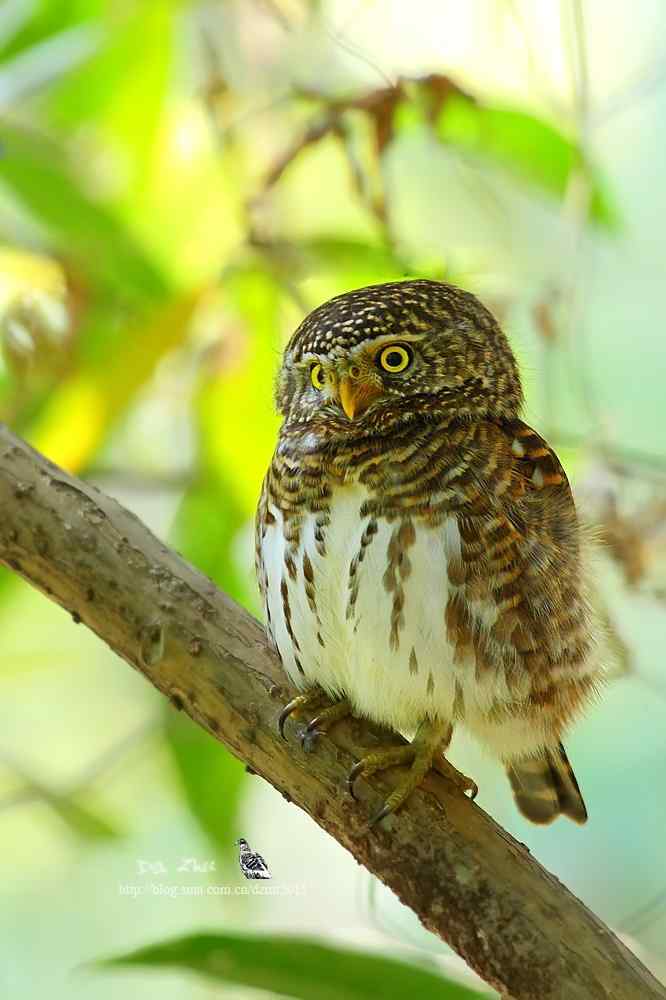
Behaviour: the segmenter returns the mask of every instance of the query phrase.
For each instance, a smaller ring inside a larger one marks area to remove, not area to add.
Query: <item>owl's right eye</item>
[[[326,383],[326,376],[323,367],[320,363],[315,363],[311,368],[310,372],[311,382],[314,388],[318,390],[322,390]]]

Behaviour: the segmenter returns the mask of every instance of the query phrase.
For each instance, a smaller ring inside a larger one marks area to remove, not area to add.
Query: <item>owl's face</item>
[[[517,370],[509,345],[493,317],[474,296],[450,285],[420,280],[372,286],[338,296],[314,310],[298,328],[286,348],[276,390],[277,406],[285,418],[285,428],[307,430],[327,439],[381,433],[404,422],[435,419],[510,418],[517,414],[522,396]]]

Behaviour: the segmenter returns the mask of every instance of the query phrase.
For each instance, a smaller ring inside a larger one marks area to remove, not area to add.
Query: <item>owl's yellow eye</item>
[[[382,349],[378,356],[378,362],[380,367],[385,371],[391,374],[397,374],[406,370],[410,364],[412,359],[411,352],[405,347],[401,345],[391,345]]]
[[[314,388],[318,390],[322,390],[326,383],[326,376],[323,367],[320,363],[315,363],[310,370],[311,382]]]

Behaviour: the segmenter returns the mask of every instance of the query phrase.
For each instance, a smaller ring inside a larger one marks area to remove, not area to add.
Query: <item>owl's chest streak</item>
[[[302,513],[296,531],[278,508],[268,505],[271,516],[262,544],[267,610],[270,627],[287,672],[299,687],[318,684],[331,693],[345,693],[358,711],[395,726],[410,726],[444,702],[449,711],[455,692],[451,649],[446,636],[445,612],[450,591],[447,572],[449,560],[460,556],[460,542],[456,522],[452,517],[433,528],[420,518],[404,515],[392,519],[367,512],[370,495],[365,487],[355,484],[334,489],[327,510]]]

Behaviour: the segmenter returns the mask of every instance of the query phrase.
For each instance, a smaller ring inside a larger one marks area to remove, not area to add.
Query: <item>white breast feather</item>
[[[457,684],[464,708],[464,722],[492,752],[505,757],[533,750],[545,740],[540,730],[510,719],[492,724],[486,715],[491,707],[515,700],[516,692],[509,690],[503,672],[491,671],[478,675],[473,657],[454,664],[453,650],[446,636],[445,611],[450,591],[447,571],[448,559],[460,557],[460,535],[454,517],[435,529],[417,523],[415,540],[406,553],[412,570],[402,582],[404,594],[404,625],[400,628],[397,648],[390,642],[393,595],[385,588],[384,577],[389,561],[388,546],[397,525],[378,518],[377,529],[358,568],[358,590],[353,615],[348,617],[350,564],[361,548],[361,539],[370,519],[359,514],[368,494],[364,487],[354,483],[334,491],[330,508],[330,522],[325,529],[326,555],[319,554],[315,542],[315,514],[306,515],[302,523],[299,547],[295,554],[296,578],[292,580],[286,569],[282,514],[271,506],[274,522],[267,526],[262,546],[271,632],[292,683],[303,690],[317,684],[333,697],[347,695],[356,712],[408,734],[427,716],[452,720]],[[496,617],[496,608],[480,603],[470,607],[481,627],[490,628]],[[312,566],[317,615],[313,614],[306,592],[303,565],[306,553]],[[296,652],[288,630],[281,589],[286,579],[292,632],[300,648]]]
[[[337,490],[331,503],[330,522],[325,531],[326,555],[320,556],[315,545],[315,516],[310,515],[304,520],[296,562],[298,578],[291,580],[285,568],[281,511],[271,508],[276,521],[267,528],[262,551],[267,579],[272,634],[291,680],[301,688],[317,683],[331,694],[347,693],[358,712],[399,729],[413,729],[425,715],[450,714],[455,692],[451,646],[446,642],[444,614],[448,595],[447,564],[449,556],[460,553],[457,525],[451,518],[443,529],[431,530],[419,528],[414,544],[409,548],[410,574],[403,582],[405,615],[397,649],[390,644],[393,595],[386,591],[383,580],[389,561],[387,550],[395,525],[381,520],[358,568],[358,591],[353,615],[348,618],[350,564],[361,548],[361,538],[370,518],[360,518],[361,506],[369,496],[362,486],[352,485]],[[305,590],[302,565],[305,552],[312,563],[318,622],[313,614]],[[295,654],[285,619],[281,589],[283,579],[287,580],[291,627],[301,650]],[[298,671],[296,655],[305,673]]]

